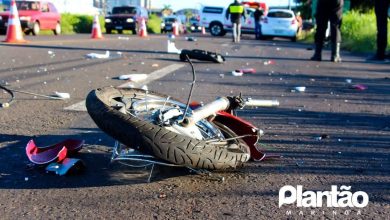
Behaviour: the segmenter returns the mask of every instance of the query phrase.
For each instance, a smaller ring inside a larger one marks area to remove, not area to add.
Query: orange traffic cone
[[[102,35],[99,19],[97,15],[96,14],[93,21],[93,25],[91,37],[93,39],[103,39],[104,37]]]
[[[177,26],[179,26],[177,22],[174,22],[173,25],[173,35],[175,36],[179,36],[179,27]]]
[[[147,37],[147,29],[146,25],[145,20],[143,17],[140,21],[139,36],[142,37]]]
[[[205,27],[203,25],[202,28],[202,33],[201,31],[202,35],[203,35],[207,34],[206,33]]]
[[[4,41],[4,42],[13,43],[24,43],[28,41],[24,40],[18,13],[15,1],[16,0],[12,0],[11,2],[10,11],[10,16],[8,20],[8,24],[7,29],[6,38]]]

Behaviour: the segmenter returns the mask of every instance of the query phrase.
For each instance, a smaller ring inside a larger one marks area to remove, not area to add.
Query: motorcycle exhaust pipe
[[[214,101],[203,106],[195,110],[193,110],[192,115],[183,119],[182,123],[181,123],[183,127],[189,127],[194,125],[199,121],[217,113],[219,111],[227,110],[228,109],[230,105],[230,101],[225,97],[220,97]]]

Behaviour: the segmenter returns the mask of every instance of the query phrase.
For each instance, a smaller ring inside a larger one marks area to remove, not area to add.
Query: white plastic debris
[[[110,57],[110,52],[108,51],[107,50],[105,54],[91,53],[87,54],[86,57],[90,59],[106,59]]]
[[[307,87],[302,86],[301,86],[294,87],[294,90],[300,92],[305,92],[306,88]]]
[[[63,99],[69,99],[70,98],[70,94],[69,93],[59,92],[54,92],[54,95],[52,96],[57,97]]]
[[[130,38],[129,37],[125,37],[119,36],[118,39],[121,40],[130,40]]]
[[[169,40],[167,42],[167,51],[168,53],[179,54],[181,53],[181,50],[177,49],[174,42],[173,42]]]
[[[233,72],[232,70],[232,75],[235,76],[242,76],[243,74],[243,72],[241,71],[234,70]]]
[[[145,85],[140,88],[147,91],[148,91],[148,89],[147,85]]]
[[[123,80],[129,80],[135,82],[139,82],[143,81],[148,78],[147,74],[128,74],[126,75],[120,75],[118,78],[118,79]]]

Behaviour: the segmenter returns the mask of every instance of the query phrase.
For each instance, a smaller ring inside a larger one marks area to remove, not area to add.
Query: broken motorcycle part
[[[39,147],[35,144],[34,140],[30,140],[27,144],[26,149],[26,154],[28,158],[32,163],[37,164],[47,164],[54,161],[58,162],[63,160],[69,155],[71,155],[79,151],[84,143],[84,140],[68,139],[63,141],[49,146],[43,147]]]
[[[182,50],[180,54],[180,59],[181,61],[185,61],[187,60],[186,56],[187,56],[191,59],[195,59],[203,61],[209,61],[217,63],[223,63],[225,62],[225,58],[220,54],[211,52],[208,51],[195,49],[196,50]]]

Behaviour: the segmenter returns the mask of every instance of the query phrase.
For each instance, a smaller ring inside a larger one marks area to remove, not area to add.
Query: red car
[[[52,3],[38,0],[33,1],[27,0],[21,1],[16,1],[16,5],[18,10],[20,22],[21,22],[22,30],[27,34],[31,33],[35,35],[39,34],[40,30],[52,30],[56,36],[61,33],[61,24],[60,26],[61,17],[54,5]],[[7,4],[4,0],[4,12],[0,12],[0,32],[5,33],[7,29],[8,21],[10,14],[9,10],[10,4]]]

